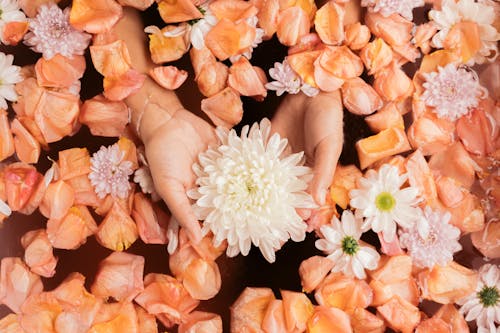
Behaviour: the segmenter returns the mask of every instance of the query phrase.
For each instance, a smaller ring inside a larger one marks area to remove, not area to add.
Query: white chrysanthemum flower
[[[451,216],[449,212],[443,214],[438,211],[434,211],[427,206],[421,219],[411,228],[403,228],[399,230],[399,240],[402,247],[407,249],[410,256],[412,257],[413,263],[419,267],[426,267],[431,268],[436,265],[445,266],[453,260],[454,253],[461,250],[462,248],[459,242],[460,234],[460,230],[449,223]]]
[[[218,147],[210,148],[199,156],[199,164],[194,164],[193,169],[197,177],[197,188],[188,191],[188,195],[197,201],[193,206],[197,219],[204,220],[202,231],[204,235],[210,232],[214,233],[214,243],[217,247],[224,240],[228,241],[227,255],[233,257],[240,253],[246,256],[252,244],[258,247],[268,262],[275,262],[275,253],[290,238],[294,241],[302,241],[305,237],[307,226],[297,213],[295,209],[316,207],[310,195],[305,192],[312,176],[310,168],[304,166],[304,152],[283,156],[288,142],[277,134],[271,135],[271,125],[269,119],[264,119],[258,124],[243,127],[240,138],[234,130],[229,131],[220,127],[216,131],[221,143]]]
[[[395,13],[400,15],[408,20],[413,21],[413,14],[412,12],[414,8],[421,7],[425,5],[425,0],[361,0],[361,6],[368,7],[369,11],[376,12],[380,12],[384,17],[388,17]]]
[[[399,175],[397,167],[387,164],[383,164],[380,168],[378,172],[372,169],[368,170],[365,175],[358,180],[358,188],[350,191],[350,206],[356,209],[356,215],[366,218],[361,230],[366,230],[370,228],[376,233],[381,232],[385,241],[390,242],[395,238],[397,225],[408,228],[413,226],[416,221],[421,215],[420,209],[416,207],[419,200],[417,199],[418,189],[412,187],[400,188],[407,181],[407,174]]]
[[[0,199],[0,214],[5,216],[7,217],[11,215],[12,211],[10,207],[7,203]]]
[[[422,99],[426,105],[431,106],[439,118],[445,118],[449,120],[454,121],[470,112],[472,108],[477,107],[480,98],[485,98],[487,95],[487,90],[480,85],[477,75],[472,69],[459,68],[454,64],[450,63],[443,68],[439,66],[437,72],[423,73],[426,82],[422,84],[425,90],[422,95]]]
[[[324,225],[320,228],[323,238],[317,240],[315,243],[316,248],[328,254],[327,258],[331,260],[334,264],[331,272],[341,272],[348,276],[354,276],[361,280],[366,278],[365,269],[372,270],[377,268],[380,256],[374,249],[368,246],[364,246],[360,241],[362,220],[354,216],[352,212],[348,210],[344,210],[341,217],[341,222],[334,216],[329,225]]]
[[[11,101],[16,101],[18,96],[15,90],[15,84],[23,80],[21,72],[21,68],[18,66],[12,65],[14,59],[13,55],[7,55],[1,52],[0,53],[0,109],[7,109],[8,107],[6,100]]]
[[[476,320],[478,328],[478,333],[498,333],[500,329],[498,325],[500,322],[500,265],[484,264],[479,271],[479,280],[475,292],[457,302],[458,304],[462,305],[459,311],[465,315],[465,320],[470,321]]]
[[[54,3],[50,3],[39,7],[37,16],[33,19],[29,19],[29,32],[26,34],[24,43],[29,46],[34,52],[42,53],[44,58],[50,59],[57,54],[70,58],[74,55],[83,55],[91,39],[91,35],[77,30],[71,26],[69,21],[70,7],[62,10]]]
[[[108,147],[101,146],[100,150],[93,154],[91,160],[91,171],[88,176],[99,198],[103,198],[108,194],[122,198],[126,197],[130,188],[129,177],[133,172],[132,167],[132,162],[124,160],[125,153],[119,148],[118,144],[115,144]]]
[[[0,0],[0,35],[4,44],[5,42],[3,39],[3,33],[5,25],[10,22],[22,22],[26,21],[26,17],[24,13],[20,9],[19,4],[18,6],[17,0]]]
[[[479,64],[483,63],[488,59],[492,61],[495,59],[498,53],[497,42],[500,38],[500,35],[493,25],[495,18],[495,11],[493,6],[484,1],[478,3],[473,0],[460,0],[457,2],[454,0],[443,0],[440,10],[431,10],[429,13],[429,18],[434,21],[439,30],[439,32],[433,36],[431,46],[438,48],[442,48],[445,40],[448,34],[454,25],[463,21],[467,21],[476,23],[478,27],[482,45],[480,50],[466,63],[469,65]]]
[[[141,165],[134,173],[133,179],[135,183],[139,184],[142,192],[146,194],[150,194],[153,201],[159,201],[160,197],[156,190],[148,163],[145,156],[144,146],[137,148],[137,154],[138,158],[141,163]]]
[[[276,95],[279,96],[286,92],[292,94],[296,94],[301,91],[305,93],[306,95],[311,97],[316,95],[320,92],[318,89],[307,84],[302,81],[302,80],[285,59],[282,63],[275,62],[274,67],[269,69],[269,73],[271,77],[274,81],[269,82],[265,84],[266,89],[276,91]]]

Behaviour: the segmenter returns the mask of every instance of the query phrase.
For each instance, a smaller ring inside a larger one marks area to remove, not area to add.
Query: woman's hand
[[[320,205],[324,204],[328,188],[331,184],[336,166],[342,150],[343,142],[343,109],[340,94],[338,91],[330,93],[321,92],[316,97],[308,97],[304,94],[290,95],[283,100],[272,120],[273,131],[288,139],[293,152],[304,151],[306,156],[306,164],[312,167],[314,175],[310,187],[310,191],[315,201]]]

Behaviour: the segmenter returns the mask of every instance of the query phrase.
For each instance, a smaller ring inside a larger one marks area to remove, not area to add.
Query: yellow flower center
[[[391,211],[394,208],[396,201],[392,194],[388,192],[380,192],[382,193],[378,194],[375,200],[375,204],[378,209],[385,212]]]

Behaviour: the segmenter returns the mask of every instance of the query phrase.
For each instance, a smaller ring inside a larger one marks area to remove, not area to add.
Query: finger
[[[332,184],[334,172],[341,152],[342,142],[337,142],[336,136],[332,135],[324,138],[317,146],[314,153],[314,163],[313,172],[314,174],[311,185],[311,193],[315,201],[320,205],[324,206],[328,188]]]
[[[188,234],[190,240],[195,244],[201,242],[202,236],[200,225],[193,211],[188,196],[187,198],[186,190],[179,180],[169,178],[162,181],[162,185],[158,192],[165,202],[173,215]]]

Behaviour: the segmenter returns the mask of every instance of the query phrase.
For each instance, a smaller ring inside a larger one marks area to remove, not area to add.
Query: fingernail
[[[327,191],[324,189],[322,189],[318,191],[318,196],[317,201],[319,205],[324,205],[326,201],[326,199]]]

